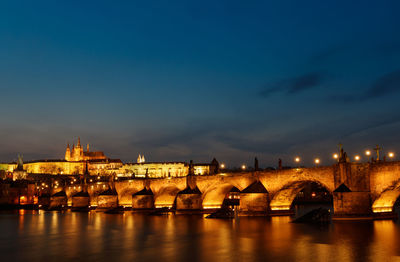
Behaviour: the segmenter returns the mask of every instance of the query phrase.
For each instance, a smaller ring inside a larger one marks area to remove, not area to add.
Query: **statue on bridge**
[[[189,171],[188,175],[194,175],[194,167],[193,160],[190,160],[189,167]]]
[[[344,152],[343,147],[344,146],[340,143],[338,144],[339,148],[339,162],[344,163],[349,162],[349,159],[346,152]]]

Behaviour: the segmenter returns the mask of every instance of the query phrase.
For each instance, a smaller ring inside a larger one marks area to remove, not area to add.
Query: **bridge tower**
[[[336,189],[333,191],[334,209],[334,215],[336,218],[354,216],[367,216],[371,215],[371,200],[369,170],[369,163],[363,164],[355,163],[351,163],[345,152],[341,149],[339,161],[334,168],[334,184]]]

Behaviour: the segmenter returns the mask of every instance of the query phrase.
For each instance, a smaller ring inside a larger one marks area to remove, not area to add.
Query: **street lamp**
[[[366,150],[365,153],[365,155],[370,156],[371,155],[371,151],[370,150]]]
[[[317,157],[314,161],[316,165],[320,164],[320,159],[318,158]]]
[[[300,161],[300,157],[296,157],[295,160],[296,163],[299,163]]]
[[[241,167],[242,170],[245,170],[246,169],[246,165],[243,164]]]
[[[394,153],[393,152],[389,152],[388,154],[389,158],[394,158]]]
[[[225,164],[222,163],[220,166],[221,169],[224,169],[225,168]]]
[[[359,161],[360,160],[360,156],[358,155],[357,155],[353,158],[357,161]]]
[[[337,153],[335,153],[334,155],[333,153],[333,158],[337,160],[338,160],[339,157]]]

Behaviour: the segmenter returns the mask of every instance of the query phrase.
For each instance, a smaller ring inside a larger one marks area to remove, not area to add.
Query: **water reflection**
[[[0,251],[2,255],[2,261],[43,261],[47,260],[68,261],[72,260],[83,261],[192,261],[259,261],[263,260],[300,261],[394,261],[400,257],[400,224],[392,221],[339,222],[323,227],[290,223],[289,217],[257,218],[241,217],[235,220],[220,220],[206,219],[201,216],[170,215],[157,217],[127,212],[122,215],[111,215],[93,212],[88,213],[23,211],[12,213],[0,213]]]

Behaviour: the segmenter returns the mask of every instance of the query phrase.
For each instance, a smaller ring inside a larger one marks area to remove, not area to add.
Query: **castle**
[[[87,168],[91,175],[101,176],[114,175],[121,177],[147,177],[151,178],[174,177],[180,177],[185,176],[190,173],[189,167],[189,163],[183,162],[147,162],[143,154],[139,154],[136,163],[124,163],[119,159],[110,159],[101,151],[90,152],[88,144],[85,151],[81,145],[80,137],[77,143],[70,147],[68,142],[65,152],[65,159],[49,159],[28,161],[18,166],[16,163],[0,164],[0,172],[17,173],[22,170],[28,174],[41,174],[64,175],[74,175],[83,174]],[[216,173],[219,165],[215,158],[211,163],[193,164],[193,175],[208,175]]]
[[[74,143],[71,150],[68,142],[65,154],[65,160],[68,161],[83,161],[102,160],[106,160],[107,158],[102,151],[92,152],[89,151],[89,144],[87,144],[87,149],[85,152],[83,149],[80,142],[80,138],[78,138],[78,142],[76,146],[75,147]]]

